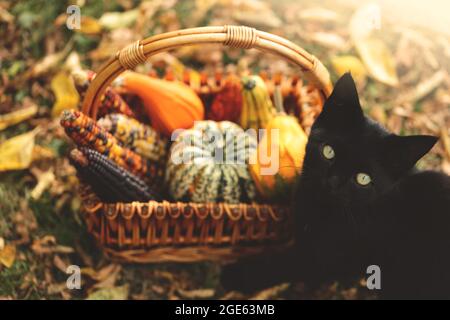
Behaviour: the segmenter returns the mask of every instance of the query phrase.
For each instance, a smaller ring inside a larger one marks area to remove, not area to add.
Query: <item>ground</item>
[[[142,265],[116,264],[105,258],[94,241],[87,233],[80,211],[80,203],[74,169],[68,164],[67,155],[72,146],[59,124],[59,112],[68,106],[79,107],[79,97],[70,90],[70,71],[79,68],[95,70],[119,49],[135,40],[168,31],[203,25],[243,24],[286,37],[320,59],[330,72],[333,80],[349,69],[356,79],[365,112],[394,132],[400,134],[424,133],[439,136],[441,140],[417,166],[450,173],[450,76],[450,37],[435,28],[417,25],[407,19],[397,19],[384,5],[380,13],[368,11],[375,30],[370,37],[358,33],[362,28],[355,14],[358,9],[352,1],[272,1],[267,2],[230,0],[192,1],[158,0],[140,2],[131,0],[101,1],[87,1],[81,8],[81,30],[71,30],[66,26],[68,1],[27,0],[14,3],[0,0],[0,144],[20,134],[31,132],[25,139],[23,149],[20,142],[15,142],[16,150],[0,149],[0,298],[11,299],[118,299],[277,298],[316,298],[339,299],[368,298],[359,294],[360,281],[347,288],[337,283],[325,284],[319,291],[309,292],[300,284],[284,284],[250,295],[225,291],[219,283],[220,265],[213,263]],[[273,74],[280,72],[288,76],[296,74],[296,69],[274,56],[251,51],[226,50],[221,46],[202,46],[185,48],[156,56],[139,70],[146,72],[151,65],[158,69],[169,68],[177,75],[185,65],[197,70],[211,71],[244,64],[254,71],[265,70]],[[83,275],[82,290],[67,290],[66,285],[66,267],[73,264],[80,265]],[[15,116],[13,120],[4,115],[16,110],[27,110],[32,116]]]

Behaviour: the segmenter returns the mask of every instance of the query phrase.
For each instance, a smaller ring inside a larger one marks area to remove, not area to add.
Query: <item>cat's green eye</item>
[[[333,148],[329,145],[324,145],[322,149],[322,153],[325,158],[329,160],[333,159],[335,156],[335,152]]]
[[[356,176],[356,181],[359,185],[366,186],[371,183],[372,179],[371,178],[368,174],[364,173],[358,173]]]

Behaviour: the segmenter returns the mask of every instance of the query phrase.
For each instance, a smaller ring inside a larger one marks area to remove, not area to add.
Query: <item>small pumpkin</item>
[[[191,128],[195,121],[203,120],[204,116],[204,110],[203,103],[195,92],[190,87],[179,81],[169,81],[151,77],[134,72],[129,71],[124,73],[117,82],[120,86],[128,92],[138,95],[143,102],[146,112],[150,119],[153,128],[167,136],[170,136],[174,130]]]
[[[269,198],[276,201],[285,201],[289,196],[294,182],[302,167],[305,154],[305,150],[308,138],[296,118],[279,111],[279,113],[268,122],[265,133],[258,145],[257,151],[251,159],[249,166],[249,170],[257,188],[259,193],[265,198]],[[268,155],[272,155],[271,150],[278,150],[278,157],[274,159]],[[279,92],[275,92],[275,98],[276,104],[280,103],[280,97]],[[278,138],[270,133],[272,129],[278,129]],[[267,169],[279,167],[275,172],[271,172]],[[262,161],[261,159],[265,160],[270,157],[270,162]],[[283,106],[276,106],[280,110]],[[278,161],[278,167],[276,163],[272,161]]]
[[[230,75],[225,81],[222,88],[220,90],[215,96],[213,101],[210,107],[207,111],[207,119],[218,121],[229,120],[229,121],[238,122],[241,113],[242,105],[242,86],[239,77],[234,75]]]
[[[194,127],[179,134],[172,146],[166,172],[166,184],[171,195],[175,200],[199,202],[225,202],[229,203],[250,202],[255,198],[256,190],[247,166],[249,158],[256,150],[257,145],[256,138],[246,133],[237,124],[227,121],[217,122],[208,120],[197,122]]]

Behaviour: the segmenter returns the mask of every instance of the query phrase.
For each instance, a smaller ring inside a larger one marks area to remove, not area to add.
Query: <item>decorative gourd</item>
[[[194,127],[179,134],[172,145],[166,172],[166,184],[171,195],[175,200],[199,202],[225,202],[229,203],[250,202],[255,198],[256,190],[247,168],[249,156],[255,152],[257,147],[256,138],[246,133],[238,125],[228,121],[217,122],[211,121],[196,122]]]
[[[267,88],[265,83],[260,76],[252,75],[250,76],[244,76],[242,79],[242,83],[243,91],[242,89],[243,101],[240,122],[241,126],[245,129],[251,128],[256,130],[265,128],[267,124],[272,118],[275,111]]]
[[[191,128],[195,121],[203,120],[204,116],[204,108],[202,102],[196,93],[190,87],[179,81],[168,81],[129,71],[124,73],[117,82],[121,86],[128,92],[138,95],[144,103],[144,106],[149,117],[153,128],[167,136],[170,136],[174,130]]]
[[[232,75],[230,75],[225,81],[222,88],[220,90],[215,96],[210,108],[208,108],[207,113],[207,119],[218,121],[229,120],[229,121],[238,122],[241,113],[242,105],[242,86],[239,77]]]
[[[265,134],[259,142],[257,152],[251,159],[249,166],[249,170],[260,194],[265,198],[269,198],[276,201],[284,201],[288,199],[294,182],[302,167],[308,138],[296,118],[285,114],[281,111],[267,123]],[[282,99],[279,91],[274,92],[276,104],[281,104],[276,108],[281,110],[282,104],[279,99]],[[267,168],[277,168],[275,161],[278,161],[278,170],[275,172],[267,174]],[[274,129],[278,129],[278,140],[276,134],[270,131]],[[272,151],[278,152],[278,157],[274,159]],[[270,159],[269,163],[265,159]]]

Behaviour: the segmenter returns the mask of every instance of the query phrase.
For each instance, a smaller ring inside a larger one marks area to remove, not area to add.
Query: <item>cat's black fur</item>
[[[323,111],[313,125],[307,146],[303,169],[293,199],[293,208],[296,220],[296,246],[290,252],[274,256],[249,260],[244,264],[232,266],[225,270],[223,279],[233,282],[238,273],[245,276],[237,280],[241,289],[250,290],[256,282],[261,287],[278,281],[299,279],[309,283],[318,283],[330,280],[345,280],[364,275],[369,265],[378,265],[381,270],[381,297],[386,298],[450,298],[450,177],[436,172],[426,171],[419,172],[414,167],[415,163],[433,147],[437,139],[431,136],[398,136],[390,133],[376,123],[364,116],[352,76],[348,72],[338,80],[332,94],[325,103]],[[356,182],[357,173],[367,173],[373,182],[364,187]],[[323,145],[332,146],[336,156],[330,160],[323,156]]]

